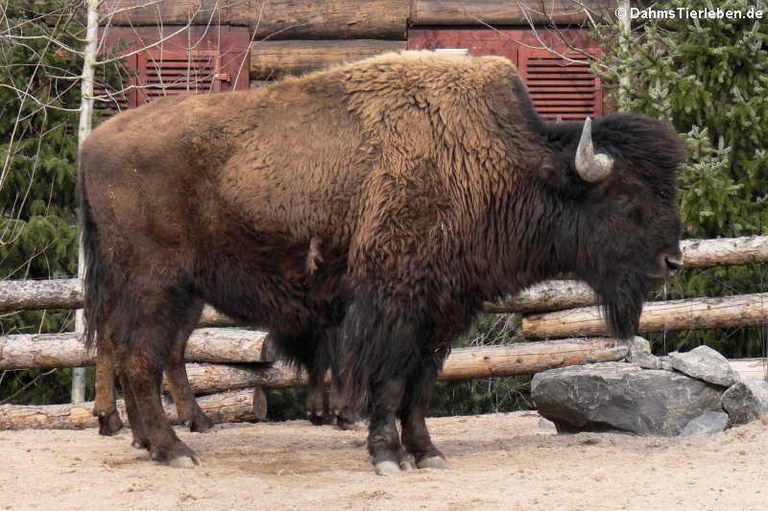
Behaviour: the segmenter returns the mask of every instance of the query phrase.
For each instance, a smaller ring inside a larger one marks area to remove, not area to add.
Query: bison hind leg
[[[169,360],[165,370],[168,385],[176,407],[179,422],[188,425],[191,432],[205,433],[212,428],[214,423],[202,410],[197,402],[187,374],[184,358],[186,345],[189,337],[199,321],[203,306],[203,300],[195,299],[187,310],[180,315],[180,326],[172,347]]]
[[[115,372],[114,349],[112,335],[108,327],[104,326],[97,332],[96,361],[96,396],[92,414],[99,419],[99,434],[105,436],[113,436],[123,429],[124,425],[121,419],[116,405],[115,384]]]

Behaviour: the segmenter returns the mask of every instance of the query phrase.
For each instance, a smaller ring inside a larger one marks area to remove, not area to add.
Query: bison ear
[[[583,194],[591,185],[580,178],[565,154],[553,154],[545,157],[538,165],[538,175],[541,182],[548,188],[560,194],[571,197],[577,197]]]

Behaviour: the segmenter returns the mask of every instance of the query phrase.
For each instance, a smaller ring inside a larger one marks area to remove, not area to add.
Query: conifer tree
[[[695,0],[684,5],[691,11],[719,9],[723,12],[740,13],[741,19],[716,18],[712,19],[693,18],[678,10],[680,2],[664,0],[646,5],[633,4],[639,10],[651,9],[655,12],[674,12],[674,18],[634,19],[630,40],[623,40],[615,26],[597,27],[605,52],[594,67],[608,83],[627,83],[625,90],[614,89],[613,99],[616,109],[670,120],[687,142],[691,157],[680,176],[680,207],[684,223],[684,237],[710,238],[768,234],[768,8],[763,0],[727,0],[714,4],[706,0]],[[715,296],[768,291],[768,268],[765,264],[746,267],[716,268],[699,271],[688,270],[666,289],[666,298],[686,296]],[[669,340],[679,347],[707,342],[733,356],[764,356],[766,332],[764,327],[727,332],[691,332]],[[756,11],[762,11],[762,19],[757,19]]]
[[[75,205],[77,139],[82,61],[79,52],[83,30],[79,1],[59,0],[44,2],[9,0],[0,19],[0,279],[41,279],[73,276],[77,275],[78,239]],[[20,371],[0,374],[0,401],[11,399],[34,403],[66,400],[68,393],[68,371],[59,371],[40,382],[41,371]],[[71,329],[73,311],[28,311],[0,316],[0,333],[51,332]],[[26,393],[17,392],[28,387]]]

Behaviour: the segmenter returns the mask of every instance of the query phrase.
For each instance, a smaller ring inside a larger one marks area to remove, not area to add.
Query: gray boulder
[[[722,396],[722,407],[727,412],[730,417],[731,424],[736,425],[745,424],[753,420],[756,420],[768,414],[768,383],[762,380],[754,378],[743,378],[740,382],[736,383],[725,391]]]
[[[715,350],[707,346],[702,345],[683,353],[672,353],[669,358],[670,364],[672,368],[688,376],[725,387],[729,387],[738,381],[738,375],[731,367],[727,359],[721,354]]]
[[[686,436],[707,435],[725,431],[729,424],[729,418],[728,414],[722,411],[707,411],[700,416],[695,418],[689,422],[681,432],[679,436]]]
[[[534,376],[531,385],[532,396],[541,415],[554,422],[559,432],[618,430],[630,432],[641,435],[656,435],[671,436],[678,435],[690,421],[708,411],[721,411],[721,391],[704,382],[675,372],[659,370],[644,370],[639,365],[617,362],[609,362],[589,365],[560,368],[539,373]]]

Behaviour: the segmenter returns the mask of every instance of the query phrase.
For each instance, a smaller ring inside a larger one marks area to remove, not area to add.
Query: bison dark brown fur
[[[546,124],[539,118],[513,65],[501,58],[471,58],[420,53],[390,54],[244,92],[161,100],[108,121],[89,137],[81,154],[80,188],[84,244],[87,262],[86,305],[89,337],[111,331],[134,437],[159,460],[183,465],[198,461],[193,452],[176,437],[163,416],[158,388],[176,339],[199,314],[199,303],[206,301],[235,318],[270,328],[277,344],[293,360],[310,368],[325,349],[349,404],[370,410],[369,448],[378,472],[395,474],[404,460],[402,445],[420,467],[444,466],[443,457],[431,441],[424,421],[429,394],[451,341],[467,328],[483,300],[514,293],[537,282],[567,272],[587,281],[598,293],[613,333],[625,338],[635,332],[645,293],[660,279],[679,269],[679,218],[675,208],[675,168],[685,158],[682,143],[668,124],[640,116],[611,115],[590,124]],[[401,420],[402,438],[398,438],[395,419]]]

